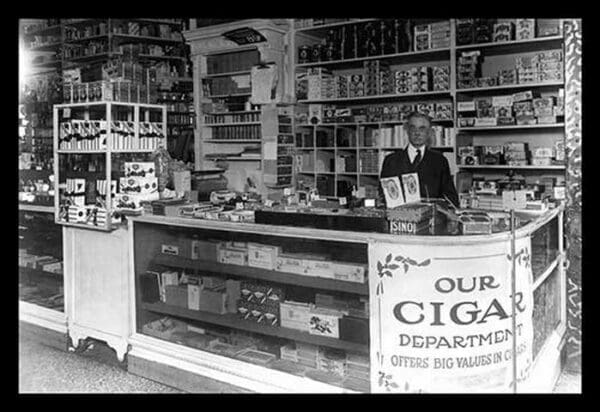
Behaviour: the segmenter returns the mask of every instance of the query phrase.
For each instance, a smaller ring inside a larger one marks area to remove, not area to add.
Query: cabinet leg
[[[114,349],[116,353],[119,362],[123,362],[125,358],[126,353],[128,352],[129,348],[127,341],[121,338],[116,338],[112,339],[110,338],[106,338],[107,345]]]

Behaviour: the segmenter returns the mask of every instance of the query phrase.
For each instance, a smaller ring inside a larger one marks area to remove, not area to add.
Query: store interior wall
[[[567,188],[566,225],[565,224],[567,263],[567,345],[566,350],[567,362],[566,369],[577,372],[581,371],[581,325],[582,315],[581,282],[582,239],[581,228],[582,189],[581,182],[582,173],[581,166],[581,143],[582,139],[581,108],[582,44],[581,19],[573,19],[565,22],[564,30],[565,36],[565,101],[566,153],[567,167],[566,180]]]

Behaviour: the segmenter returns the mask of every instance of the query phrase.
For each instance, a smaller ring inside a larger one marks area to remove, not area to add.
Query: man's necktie
[[[413,166],[417,166],[421,160],[421,153],[420,149],[417,149],[417,153],[413,161]]]

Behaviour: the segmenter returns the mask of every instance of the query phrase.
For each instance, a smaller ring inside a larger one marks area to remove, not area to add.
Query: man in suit
[[[381,178],[398,176],[402,182],[401,174],[417,172],[419,179],[420,193],[422,198],[448,198],[455,206],[459,205],[458,195],[451,175],[447,159],[439,152],[426,148],[426,144],[429,140],[431,135],[431,119],[426,115],[417,112],[413,112],[408,115],[404,126],[409,138],[409,145],[405,148],[385,157],[380,174]]]

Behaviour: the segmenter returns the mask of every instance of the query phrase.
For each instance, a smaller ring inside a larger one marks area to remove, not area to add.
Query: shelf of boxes
[[[28,48],[30,52],[35,52],[52,51],[56,51],[61,48],[62,43],[60,42],[55,42],[51,43],[48,43]]]
[[[206,143],[261,143],[261,139],[205,139],[207,140],[202,140]]]
[[[495,126],[483,127],[484,126],[464,127],[460,127],[455,130],[460,132],[477,131],[494,131],[509,130],[532,129],[562,128],[566,125],[563,123],[556,123],[552,124],[545,124],[523,125]]]
[[[560,81],[554,81],[553,82],[531,83],[500,85],[502,86],[481,87],[460,89],[455,90],[458,93],[473,93],[480,92],[497,91],[519,89],[536,88],[553,87],[557,87],[564,86],[564,82]]]
[[[247,266],[229,264],[225,264],[213,261],[186,259],[186,258],[163,255],[159,255],[155,260],[157,264],[185,269],[199,269],[210,272],[264,280],[273,282],[307,287],[312,288],[344,292],[368,296],[368,284],[364,283],[359,283],[313,276],[307,276]]]
[[[355,19],[327,24],[315,25],[304,27],[296,28],[295,31],[298,32],[308,32],[315,31],[332,28],[333,27],[337,27],[345,25],[368,22],[378,20],[373,18],[367,18],[365,19]]]
[[[237,314],[228,314],[222,315],[179,307],[162,303],[142,303],[142,308],[149,311],[162,314],[170,315],[192,320],[196,320],[221,326],[276,337],[322,346],[361,353],[368,353],[368,345],[345,341],[339,339],[314,335],[309,333],[289,328],[264,326],[259,324],[240,319]]]
[[[345,69],[355,67],[363,67],[359,63],[372,60],[382,60],[391,65],[396,64],[417,63],[417,62],[441,60],[449,60],[450,48],[437,48],[418,51],[362,57],[357,58],[323,61],[303,63],[297,63],[295,68],[332,66],[337,66],[338,71],[341,67]]]
[[[529,165],[523,166],[497,165],[458,165],[459,168],[470,169],[519,169],[528,170],[526,169],[534,170],[538,169],[543,170],[543,169],[554,170],[565,170],[567,166],[563,165],[534,166]]]
[[[250,75],[252,71],[248,70],[247,70],[242,71],[228,72],[218,73],[208,74],[204,75],[204,78],[209,78],[222,77],[231,76],[246,75]]]
[[[19,203],[18,208],[21,211],[37,212],[50,213],[54,213],[54,207],[52,206],[44,206],[32,204]]]
[[[202,124],[203,126],[210,127],[230,126],[234,126],[255,125],[259,125],[262,123],[260,122],[232,122],[230,123],[206,123]]]
[[[302,100],[298,100],[298,103],[303,103],[307,104],[316,103],[341,102],[350,102],[359,101],[393,99],[395,100],[420,98],[425,97],[429,98],[434,97],[450,97],[451,95],[449,91],[428,91],[430,92],[411,93],[397,94],[375,95],[354,97],[325,99]]]
[[[553,45],[555,44],[559,46],[563,40],[563,36],[548,36],[546,37],[540,37],[528,39],[498,42],[492,42],[464,45],[458,45],[454,48],[458,51],[462,51],[474,49],[491,49],[495,52],[502,53],[510,52],[509,53],[532,51],[541,46]]]

